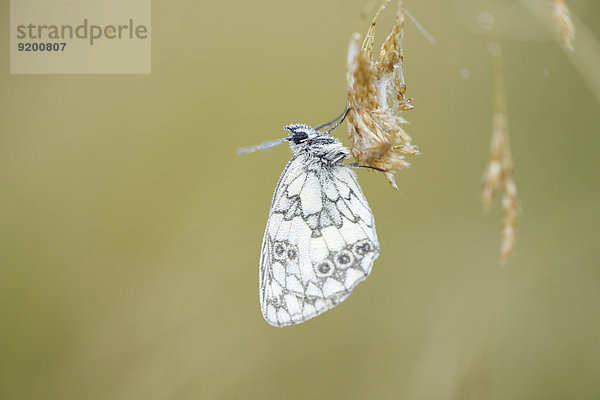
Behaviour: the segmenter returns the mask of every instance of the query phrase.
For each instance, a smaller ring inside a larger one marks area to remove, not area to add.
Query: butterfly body
[[[345,300],[356,286],[370,274],[373,263],[380,253],[373,215],[351,168],[341,162],[349,156],[349,151],[337,139],[303,124],[295,124],[285,127],[292,134],[288,139],[294,155],[284,170],[275,189],[262,246],[259,277],[261,310],[268,324],[279,327],[300,323],[321,314]]]

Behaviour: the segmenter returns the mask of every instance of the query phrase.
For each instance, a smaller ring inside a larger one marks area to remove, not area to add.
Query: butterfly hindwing
[[[369,275],[374,261],[380,255],[373,215],[352,171],[347,166],[311,164],[309,155],[299,155],[291,160],[282,175],[275,191],[262,247],[260,269],[260,291],[261,309],[266,320],[273,326],[284,326],[303,322],[335,306],[346,299],[354,288]]]

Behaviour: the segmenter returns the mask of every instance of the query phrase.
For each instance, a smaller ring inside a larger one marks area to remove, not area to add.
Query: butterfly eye
[[[304,141],[308,138],[308,134],[305,132],[301,131],[299,132],[295,132],[293,135],[292,139],[296,145],[297,144],[301,143]]]

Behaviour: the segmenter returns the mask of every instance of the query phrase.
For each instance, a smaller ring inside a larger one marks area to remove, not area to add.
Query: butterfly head
[[[291,146],[301,146],[311,142],[317,137],[322,134],[313,128],[308,125],[304,124],[289,124],[284,129],[291,133],[288,139]]]
[[[344,148],[338,140],[325,132],[321,132],[305,124],[292,124],[285,127],[284,129],[291,133],[287,140],[289,141],[291,150],[296,154],[303,152],[308,152],[316,157],[323,158],[330,162],[336,162],[344,158],[348,155],[348,151]]]
[[[328,135],[343,122],[349,110],[348,105],[343,113],[332,121],[318,126],[314,128],[306,124],[290,124],[283,128],[291,134],[287,137],[265,142],[259,145],[242,148],[238,149],[238,155],[249,153],[259,150],[265,150],[288,141],[291,149],[296,154],[305,151],[330,163],[337,162],[340,157],[349,155],[349,151],[343,147],[339,141]],[[320,129],[333,124],[333,126],[325,131],[320,131]]]

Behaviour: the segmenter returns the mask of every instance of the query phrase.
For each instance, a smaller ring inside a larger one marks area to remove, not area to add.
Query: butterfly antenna
[[[241,155],[257,151],[258,150],[265,150],[278,145],[285,142],[289,140],[289,139],[290,138],[287,137],[265,142],[261,144],[253,146],[241,148],[238,149],[237,152],[238,155]]]
[[[341,117],[341,118],[336,124],[326,131],[325,131],[322,133],[328,134],[338,127],[338,126],[342,124],[346,117],[349,111],[349,109],[347,105],[346,108]]]
[[[337,116],[332,120],[326,123],[320,125],[314,128],[317,131],[323,128],[331,125],[335,123],[338,119],[342,118],[342,121],[345,117],[348,111],[348,104],[346,104],[346,106],[343,112]]]

